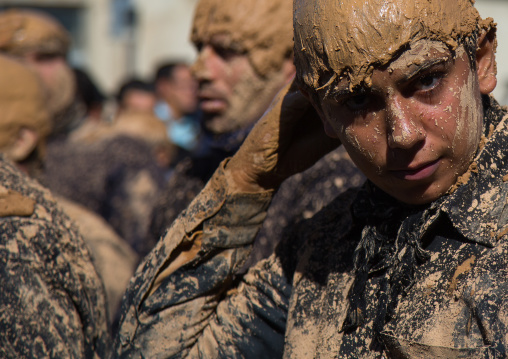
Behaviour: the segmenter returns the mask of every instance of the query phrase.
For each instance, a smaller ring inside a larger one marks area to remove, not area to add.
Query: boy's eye
[[[435,74],[431,74],[425,75],[421,77],[416,81],[415,86],[415,90],[420,91],[426,91],[434,89],[439,83],[443,75],[434,73]]]
[[[359,94],[353,96],[349,98],[345,101],[345,104],[350,110],[355,111],[362,110],[366,108],[370,103],[370,97],[366,94]]]

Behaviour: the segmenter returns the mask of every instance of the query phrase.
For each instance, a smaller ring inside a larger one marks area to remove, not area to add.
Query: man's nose
[[[388,145],[390,148],[411,149],[417,144],[425,139],[426,133],[422,121],[422,114],[417,111],[411,103],[411,99],[406,99],[401,96],[392,96],[389,101],[387,113],[387,127]]]
[[[212,79],[212,74],[210,66],[211,56],[213,55],[212,50],[209,46],[204,46],[200,50],[194,63],[191,67],[191,71],[194,77],[199,81],[208,81]]]

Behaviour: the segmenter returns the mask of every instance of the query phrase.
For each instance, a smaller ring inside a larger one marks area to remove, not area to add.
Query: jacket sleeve
[[[113,356],[125,358],[262,358],[281,357],[289,297],[291,289],[277,257],[273,256],[267,260],[259,263],[240,279],[236,281],[236,274],[248,256],[255,237],[262,223],[273,193],[228,195],[222,164],[205,188],[173,224],[155,248],[140,266],[124,298],[122,317]]]
[[[0,358],[105,358],[108,343],[106,321],[106,309],[102,290],[102,286],[89,259],[72,233],[44,220],[9,218],[0,222],[0,286],[2,290],[0,297],[0,326],[2,330],[0,337]]]

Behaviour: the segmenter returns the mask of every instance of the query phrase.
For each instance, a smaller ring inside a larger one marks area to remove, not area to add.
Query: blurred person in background
[[[181,154],[178,159],[180,159],[190,152],[195,151],[199,144],[200,128],[197,110],[197,83],[190,70],[188,65],[183,62],[170,62],[162,65],[157,68],[154,81],[158,101],[155,107],[155,114],[165,123],[169,140],[181,149]]]
[[[76,82],[76,89],[75,100],[83,109],[84,115],[84,119],[80,125],[66,136],[66,141],[75,141],[79,142],[82,138],[87,136],[91,132],[95,131],[97,127],[103,126],[105,120],[104,113],[107,98],[99,88],[88,73],[88,72],[82,69],[73,68]]]
[[[192,68],[199,84],[198,97],[200,106],[202,126],[208,151],[204,154],[192,156],[178,164],[155,208],[151,225],[151,241],[158,240],[178,215],[202,189],[221,161],[235,153],[255,123],[267,109],[273,98],[282,87],[292,79],[295,73],[293,62],[292,0],[241,0],[200,0],[197,6],[192,29],[192,39],[198,51],[198,57]],[[330,154],[305,173],[296,175],[282,185],[272,203],[268,216],[259,235],[248,266],[271,253],[276,243],[268,238],[280,238],[280,232],[290,224],[312,215],[338,194],[350,186],[360,184],[363,178],[342,148]]]
[[[0,56],[0,163],[0,266],[0,313],[0,325],[2,332],[0,339],[0,358],[106,358],[109,341],[107,330],[107,308],[103,284],[97,272],[87,245],[89,245],[96,260],[101,258],[94,252],[100,247],[83,238],[75,226],[57,204],[50,192],[24,174],[33,175],[38,172],[45,149],[45,138],[50,132],[51,127],[47,96],[39,78],[32,70],[4,56]],[[126,273],[117,273],[122,278],[116,283],[105,283],[125,287],[127,283]],[[107,278],[107,273],[101,271],[102,267],[98,266],[99,273]],[[118,262],[126,270],[124,257]],[[118,259],[113,252],[108,261]],[[117,308],[120,298],[117,294],[115,299]],[[102,232],[101,239],[107,239]]]
[[[140,141],[149,146],[152,151],[154,159],[163,172],[168,171],[177,151],[176,146],[169,141],[166,131],[165,125],[155,115],[153,111],[156,99],[152,84],[137,79],[133,79],[125,82],[121,85],[116,97],[116,112],[114,118],[108,123],[102,122],[100,126],[96,126],[90,131],[81,134],[81,140],[85,143],[89,144],[119,137],[129,137]]]
[[[88,72],[83,69],[75,68],[73,69],[76,81],[76,99],[84,105],[86,110],[85,114],[88,120],[91,121],[97,122],[102,120],[102,114],[106,98],[103,92],[98,86]]]
[[[132,78],[127,80],[121,84],[116,97],[119,112],[142,112],[153,113],[157,99],[155,94],[154,85],[136,78]]]
[[[42,12],[26,10],[11,9],[0,12],[0,52],[6,53],[19,59],[32,68],[38,73],[46,88],[48,98],[47,102],[52,121],[52,128],[51,137],[54,137],[67,134],[79,126],[84,117],[84,109],[76,100],[76,78],[66,59],[70,44],[70,37],[68,33],[56,20]]]
[[[65,59],[70,43],[69,34],[56,20],[41,12],[17,9],[0,12],[0,51],[16,57],[37,71],[43,81],[50,100],[48,102],[52,119],[52,130],[47,143],[47,153],[44,163],[44,172],[40,180],[54,192],[81,204],[102,216],[138,253],[144,253],[145,239],[148,230],[150,214],[156,198],[163,183],[163,172],[156,162],[150,146],[135,138],[128,136],[117,136],[88,144],[84,143],[80,144],[69,140],[69,136],[85,123],[85,107],[76,100],[76,83],[73,73]]]

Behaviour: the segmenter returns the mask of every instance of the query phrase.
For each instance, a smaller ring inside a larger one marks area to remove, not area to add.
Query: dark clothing
[[[506,358],[508,314],[508,217],[506,208],[508,188],[508,165],[505,154],[508,143],[508,116],[495,102],[486,105],[486,134],[491,127],[496,130],[484,141],[468,172],[457,183],[457,188],[427,206],[410,206],[399,203],[368,182],[364,187],[346,191],[311,219],[302,221],[287,232],[274,254],[253,267],[238,281],[235,276],[247,255],[265,215],[273,193],[228,195],[222,167],[184,213],[175,222],[141,266],[126,295],[123,306],[123,318],[115,346],[116,357],[236,358]]]
[[[313,166],[304,172],[295,175],[285,181],[277,191],[273,198],[262,226],[254,244],[253,250],[244,268],[251,266],[260,260],[266,258],[272,254],[280,239],[284,236],[284,232],[289,230],[300,221],[310,218],[327,205],[335,198],[349,188],[361,185],[366,179],[352,162],[344,148],[340,147],[324,157]]]
[[[22,174],[12,165],[0,157],[0,326],[0,358],[106,358],[109,341],[107,326],[107,312],[103,285],[92,263],[91,256],[81,236],[69,218],[62,212],[53,199],[50,192]]]
[[[51,190],[84,206],[103,217],[115,230],[122,237],[132,246],[135,251],[143,255],[147,252],[146,236],[148,231],[150,214],[156,199],[163,185],[163,172],[156,164],[150,148],[143,143],[133,138],[120,136],[89,144],[81,143],[75,143],[65,140],[54,140],[48,144],[43,181]]]

